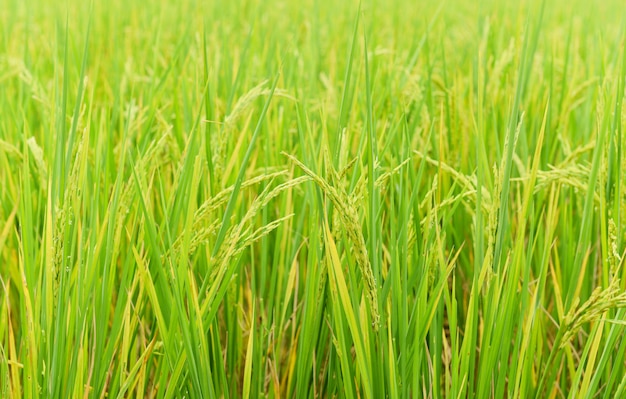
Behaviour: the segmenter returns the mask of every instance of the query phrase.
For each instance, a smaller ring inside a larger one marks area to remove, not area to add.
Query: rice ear
[[[340,222],[348,239],[352,245],[353,255],[361,271],[362,277],[365,282],[365,293],[369,306],[374,328],[377,329],[380,322],[380,317],[378,303],[378,294],[376,282],[369,259],[366,244],[361,229],[358,214],[350,197],[341,187],[337,188],[311,170],[296,158],[289,154],[283,153],[287,157],[317,184],[336,209]]]

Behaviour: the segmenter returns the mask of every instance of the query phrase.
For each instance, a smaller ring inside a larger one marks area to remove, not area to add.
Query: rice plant
[[[626,398],[626,180],[625,134],[626,10],[621,1],[393,0],[316,0],[150,1],[5,0],[0,7],[0,397],[5,398],[545,398]]]

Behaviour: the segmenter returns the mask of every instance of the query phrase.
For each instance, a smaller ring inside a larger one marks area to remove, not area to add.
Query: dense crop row
[[[147,0],[75,1],[5,0],[0,7],[0,397],[311,398],[626,397],[626,166],[623,110],[626,70],[624,7],[620,1],[450,1],[365,0],[361,2],[249,0],[223,2]]]

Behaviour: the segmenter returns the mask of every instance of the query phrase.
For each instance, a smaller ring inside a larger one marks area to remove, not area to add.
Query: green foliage
[[[623,128],[626,61],[623,4],[619,1],[444,1],[372,0],[337,2],[326,0],[144,1],[6,0],[0,8],[0,398],[117,397],[186,398],[381,398],[626,397],[626,163]]]

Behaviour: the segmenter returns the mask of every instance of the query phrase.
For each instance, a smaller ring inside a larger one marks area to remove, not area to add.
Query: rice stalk
[[[352,246],[354,257],[361,271],[362,276],[366,284],[365,294],[369,304],[372,320],[372,324],[377,330],[380,318],[378,307],[378,291],[372,269],[368,258],[366,245],[361,231],[361,227],[356,209],[354,207],[351,200],[344,190],[333,187],[324,179],[312,171],[296,158],[288,154],[282,153],[286,156],[316,183],[332,203],[337,211],[343,228]]]

